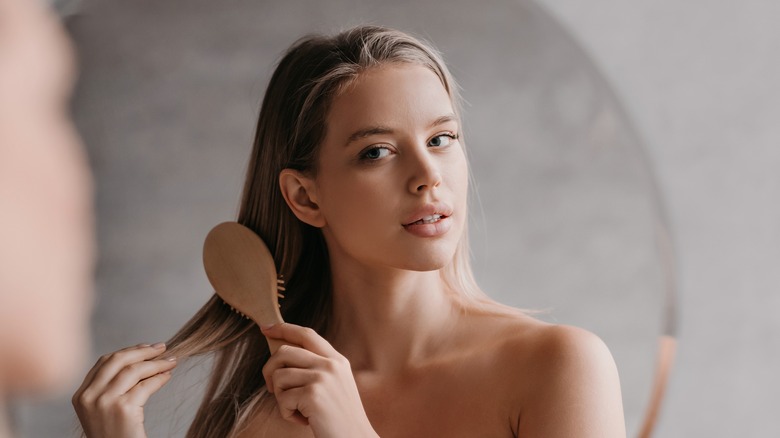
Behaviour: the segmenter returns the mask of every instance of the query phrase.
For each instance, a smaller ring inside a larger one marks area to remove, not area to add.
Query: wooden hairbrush
[[[280,306],[277,298],[285,298],[279,291],[285,291],[284,282],[277,273],[273,257],[263,240],[250,229],[236,222],[224,222],[213,228],[207,235],[203,250],[203,261],[207,276],[217,295],[236,312],[260,325],[270,325],[284,322],[279,310]],[[272,355],[285,342],[279,340],[266,338]]]

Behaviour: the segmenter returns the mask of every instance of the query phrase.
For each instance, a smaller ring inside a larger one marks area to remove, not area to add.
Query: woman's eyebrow
[[[350,145],[354,141],[374,135],[385,134],[391,134],[395,132],[392,128],[381,126],[372,126],[370,127],[362,128],[352,133],[345,144],[345,147]],[[453,112],[439,117],[430,124],[429,129],[451,121],[458,120]]]
[[[433,121],[429,127],[432,128],[448,122],[451,121],[457,121],[457,119],[454,113],[450,113],[442,116]]]
[[[394,130],[390,128],[379,126],[374,126],[372,127],[364,128],[354,132],[349,137],[345,145],[345,147],[350,145],[353,142],[360,139],[374,135],[383,134],[390,134],[394,133]]]

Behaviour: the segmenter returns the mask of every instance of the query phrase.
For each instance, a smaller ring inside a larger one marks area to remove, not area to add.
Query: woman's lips
[[[451,207],[445,203],[439,201],[435,201],[420,206],[402,222],[402,226],[408,226],[422,219],[429,218],[436,215],[444,217],[450,217],[453,211]]]
[[[452,227],[452,221],[450,216],[444,216],[431,223],[424,223],[417,222],[409,224],[403,226],[405,230],[419,237],[436,237],[444,234]]]
[[[411,223],[405,225],[419,224],[428,223],[433,223],[439,220],[444,217],[446,217],[446,215],[439,214],[436,214],[432,215],[426,216],[418,220]]]

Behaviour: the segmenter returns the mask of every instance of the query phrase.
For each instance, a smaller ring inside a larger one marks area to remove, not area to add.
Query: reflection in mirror
[[[601,336],[610,348],[619,368],[628,436],[639,435],[653,389],[658,334],[673,334],[669,309],[673,289],[668,246],[657,244],[666,230],[655,187],[637,136],[609,86],[582,49],[559,24],[531,1],[367,2],[293,0],[273,5],[244,1],[225,9],[211,2],[104,2],[71,19],[70,27],[81,52],[82,75],[74,106],[78,123],[87,141],[98,185],[100,263],[98,272],[99,300],[94,319],[96,352],[107,352],[133,343],[166,339],[212,295],[200,260],[202,239],[214,224],[234,217],[260,99],[281,52],[294,40],[309,32],[328,32],[367,21],[392,26],[429,39],[441,50],[467,101],[463,117],[476,196],[471,196],[471,241],[475,271],[480,285],[497,300],[516,307],[541,310],[540,319],[583,327]],[[147,422],[150,436],[182,436],[196,407],[204,368],[197,366],[182,379],[177,379],[152,403]],[[67,411],[24,426],[30,436],[46,435],[70,425]]]

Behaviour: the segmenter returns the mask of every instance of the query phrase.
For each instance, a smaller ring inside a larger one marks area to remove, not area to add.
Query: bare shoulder
[[[625,429],[618,371],[613,358],[607,346],[600,337],[584,329],[572,326],[545,323],[530,316],[519,316],[506,322],[506,339],[501,344],[501,374],[507,383],[517,413],[516,436],[563,437],[567,436],[590,437],[625,437]]]
[[[569,325],[547,323],[518,310],[517,313],[474,317],[470,330],[482,332],[481,337],[501,340],[496,344],[501,362],[522,367],[524,371],[539,373],[552,376],[562,373],[597,371],[617,373],[613,358],[607,346],[599,336],[587,330]]]
[[[531,360],[528,365],[540,372],[553,376],[570,373],[580,374],[601,371],[617,371],[613,358],[607,346],[600,337],[590,331],[574,326],[542,323],[530,329],[519,339],[515,339],[516,344],[510,346],[524,348],[531,356],[525,358]]]

